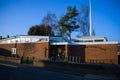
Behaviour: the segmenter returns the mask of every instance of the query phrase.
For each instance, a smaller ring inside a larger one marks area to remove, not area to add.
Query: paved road
[[[95,75],[83,73],[72,71],[61,69],[51,68],[43,67],[45,68],[40,68],[31,66],[23,65],[15,65],[0,63],[0,80],[120,80],[115,78],[108,76],[110,77],[106,76],[108,77],[105,76]]]

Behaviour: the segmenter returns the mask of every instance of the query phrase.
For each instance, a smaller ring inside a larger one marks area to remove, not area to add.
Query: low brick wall
[[[120,71],[120,65],[116,65],[104,64],[81,64],[83,63],[79,64],[72,63],[62,62],[56,62],[42,61],[36,62],[38,61],[34,61],[33,65],[39,67],[51,67],[60,68],[73,70],[78,71],[85,73],[91,73],[95,74],[108,75],[120,77],[120,73],[119,75]]]
[[[20,64],[21,63],[21,59],[19,58],[12,57],[0,56],[0,61],[6,62],[10,62]]]

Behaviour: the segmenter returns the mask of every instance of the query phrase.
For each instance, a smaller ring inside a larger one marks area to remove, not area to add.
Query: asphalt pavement
[[[113,77],[109,76],[104,76],[92,74],[83,73],[70,70],[62,69],[55,68],[45,67],[35,67],[31,65],[19,64],[21,65],[13,64],[0,63],[0,80],[120,80],[120,78]]]

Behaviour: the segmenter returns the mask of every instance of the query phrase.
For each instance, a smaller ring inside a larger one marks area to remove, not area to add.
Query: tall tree
[[[54,31],[59,30],[57,17],[56,14],[52,13],[47,13],[47,14],[44,18],[43,16],[42,23],[43,25],[44,23],[46,27],[48,24],[52,29],[52,31],[56,32]]]
[[[67,35],[70,39],[71,42],[71,35],[72,31],[73,31],[77,29],[80,27],[76,21],[77,21],[77,18],[78,12],[76,8],[77,7],[70,7],[70,5],[67,9],[67,10],[66,14],[62,17],[61,18],[58,23],[59,23],[60,27],[61,25],[61,30],[60,31],[63,36],[63,34],[67,34]]]
[[[31,27],[28,32],[28,35],[35,35],[48,36],[53,36],[54,34],[54,33],[49,25],[45,26],[45,24],[40,24],[42,25],[36,25]]]

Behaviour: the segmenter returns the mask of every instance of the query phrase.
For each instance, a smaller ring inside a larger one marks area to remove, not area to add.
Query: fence
[[[81,57],[67,56],[69,57],[59,56],[55,56],[53,57],[52,57],[48,60],[51,62],[63,62],[76,63],[81,63]]]
[[[113,64],[118,60],[114,59],[87,59],[87,63],[100,63],[104,64],[105,63],[109,63]]]
[[[81,57],[71,56],[66,56],[68,57],[62,56],[55,56],[48,59],[50,62],[62,62],[75,63],[92,63],[105,64],[117,64],[117,59],[88,59],[85,61],[83,61]],[[38,61],[40,60],[35,60],[34,56],[33,58],[27,57],[20,57],[22,58],[12,57],[0,56],[0,61],[4,61],[18,63],[22,63],[33,64],[34,61]]]
[[[52,57],[48,60],[51,62],[62,62],[75,63],[92,63],[105,64],[114,64],[118,61],[115,59],[86,59],[86,61],[83,61],[81,57],[71,56],[63,57],[65,56],[56,56]]]

